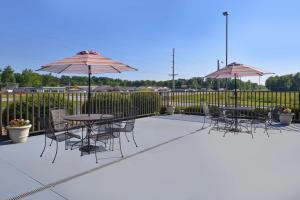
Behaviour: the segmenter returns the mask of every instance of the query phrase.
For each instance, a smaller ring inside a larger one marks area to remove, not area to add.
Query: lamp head
[[[227,11],[223,12],[224,17],[225,16],[228,16],[229,15]]]

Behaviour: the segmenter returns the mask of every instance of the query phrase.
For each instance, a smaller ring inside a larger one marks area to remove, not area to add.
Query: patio
[[[143,118],[137,120],[135,130],[138,147],[134,146],[131,140],[128,144],[123,137],[123,151],[125,158],[121,159],[119,151],[99,153],[100,162],[96,165],[94,154],[81,157],[78,149],[64,151],[61,144],[55,164],[50,164],[56,148],[47,146],[44,156],[40,159],[39,155],[42,149],[44,136],[38,136],[30,137],[26,144],[0,145],[0,160],[1,177],[0,192],[1,199],[115,199],[174,199],[221,199],[225,200],[242,199],[258,199],[269,200],[283,199],[287,200],[300,198],[299,186],[300,182],[300,159],[298,155],[300,151],[300,124],[294,124],[288,127],[281,127],[282,133],[278,130],[269,130],[270,138],[259,128],[252,139],[250,135],[242,133],[236,135],[229,133],[224,139],[222,132],[213,131],[208,135],[208,128],[201,130],[203,117],[190,115],[174,115]]]

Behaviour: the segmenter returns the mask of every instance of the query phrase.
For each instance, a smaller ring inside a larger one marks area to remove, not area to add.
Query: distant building
[[[115,87],[107,85],[101,85],[103,86],[98,86],[92,90],[94,91],[92,92],[109,92],[116,91],[120,91],[120,88],[119,87]]]
[[[43,87],[38,87],[36,88],[36,92],[56,92],[54,93],[65,92],[66,90],[66,88],[64,87],[47,87],[41,86]]]
[[[1,91],[4,92],[13,92],[17,87],[18,89],[18,83],[1,83]]]
[[[20,93],[35,92],[36,92],[36,88],[34,87],[17,87],[19,88],[15,88],[13,91],[13,92]]]

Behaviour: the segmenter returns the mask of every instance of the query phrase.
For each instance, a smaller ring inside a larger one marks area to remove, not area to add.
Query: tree
[[[1,79],[2,83],[15,83],[16,81],[14,74],[14,71],[11,66],[6,66],[3,70],[3,71],[1,75]]]
[[[35,73],[30,69],[26,69],[22,71],[21,78],[19,79],[21,79],[19,84],[21,85],[19,86],[26,87],[35,87],[42,86],[42,79],[40,75],[36,73]]]

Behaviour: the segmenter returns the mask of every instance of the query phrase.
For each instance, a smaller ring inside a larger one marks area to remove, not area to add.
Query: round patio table
[[[90,144],[90,137],[92,130],[92,126],[93,126],[95,122],[102,122],[106,120],[114,118],[114,115],[104,114],[89,114],[91,115],[85,114],[80,114],[76,115],[69,115],[64,117],[64,120],[69,121],[78,122],[82,122],[87,128],[86,138],[87,140],[87,145],[82,146],[79,150],[82,152],[86,152],[91,153],[89,152],[94,151],[98,148],[95,146]]]
[[[250,107],[234,106],[226,106],[221,108],[224,110],[234,111],[234,117],[233,115],[234,121],[234,128],[231,128],[230,131],[235,132],[239,132],[241,131],[238,127],[239,122],[238,119],[239,118],[238,113],[240,111],[251,111],[255,109],[254,107]]]

